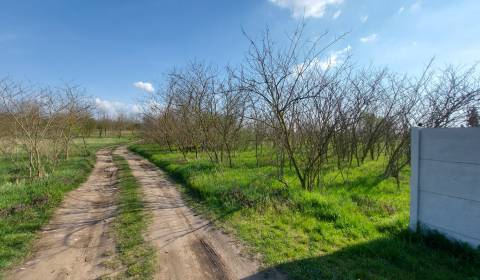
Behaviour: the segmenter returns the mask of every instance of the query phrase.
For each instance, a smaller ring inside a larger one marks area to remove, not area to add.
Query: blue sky
[[[307,34],[312,37],[327,31],[331,37],[347,32],[347,37],[331,48],[323,59],[340,62],[347,48],[358,65],[388,66],[397,71],[414,73],[424,66],[432,56],[436,56],[436,65],[442,66],[448,63],[469,65],[480,60],[480,2],[476,0],[453,1],[441,0],[411,0],[407,1],[363,0],[183,0],[129,0],[2,0],[0,12],[0,76],[43,85],[58,85],[68,82],[83,86],[103,107],[135,110],[134,104],[145,92],[157,87],[165,73],[174,66],[181,66],[194,59],[220,65],[240,63],[248,47],[241,28],[254,37],[259,35],[268,24],[274,38],[280,42],[285,39],[285,33],[292,30],[305,15],[307,24]]]

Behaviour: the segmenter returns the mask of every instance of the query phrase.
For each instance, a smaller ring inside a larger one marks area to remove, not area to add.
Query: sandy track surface
[[[115,272],[104,267],[103,263],[112,259],[115,248],[112,234],[110,234],[112,220],[116,211],[115,203],[116,189],[115,185],[117,170],[112,162],[111,152],[107,150],[100,150],[97,154],[97,161],[93,171],[86,182],[66,196],[62,205],[55,213],[48,225],[43,228],[39,238],[34,245],[34,252],[27,262],[7,275],[7,279],[96,279],[102,276],[109,275]]]
[[[175,184],[170,181],[162,171],[145,159],[132,153],[121,147],[115,152],[125,157],[128,162],[133,174],[141,184],[143,195],[147,210],[152,213],[152,223],[149,228],[147,238],[157,249],[157,257],[158,261],[156,269],[155,279],[176,279],[180,280],[197,279],[285,279],[285,277],[276,271],[259,272],[260,263],[246,254],[240,243],[229,236],[215,229],[211,223],[197,215],[186,205]]]

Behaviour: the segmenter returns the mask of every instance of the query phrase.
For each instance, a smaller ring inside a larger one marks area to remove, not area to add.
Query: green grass
[[[119,214],[115,221],[115,237],[117,249],[121,261],[126,269],[122,277],[130,279],[151,279],[154,271],[154,263],[155,253],[153,247],[145,241],[143,237],[149,217],[143,212],[144,207],[139,190],[139,185],[135,178],[132,174],[127,162],[123,157],[114,154],[114,163],[119,167],[119,186],[120,190],[119,207]]]
[[[116,138],[88,138],[88,145],[89,156],[85,156],[79,147],[74,150],[70,159],[64,161],[59,165],[54,173],[45,178],[32,181],[24,180],[17,183],[11,181],[15,173],[14,164],[0,157],[0,272],[19,262],[28,254],[32,244],[42,226],[47,223],[54,211],[60,204],[65,194],[79,186],[88,176],[95,162],[95,151],[103,147],[126,143],[128,139]]]
[[[335,168],[328,166],[324,169],[322,187],[312,192],[302,190],[292,171],[287,169],[285,176],[289,188],[275,180],[275,170],[268,155],[263,156],[257,168],[253,151],[240,152],[236,155],[234,167],[214,166],[204,157],[197,159],[191,157],[186,163],[180,154],[162,151],[156,145],[131,145],[132,150],[149,159],[187,187],[184,191],[198,202],[225,227],[232,230],[256,251],[262,254],[266,265],[278,267],[294,279],[480,279],[480,253],[457,244],[453,244],[438,235],[423,236],[407,231],[409,215],[409,169],[402,173],[399,188],[394,179],[381,179],[384,161],[371,161],[359,167],[340,172]]]

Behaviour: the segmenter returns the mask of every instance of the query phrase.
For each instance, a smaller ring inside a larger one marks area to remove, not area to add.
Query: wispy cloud
[[[409,13],[414,13],[418,12],[422,9],[423,1],[421,0],[416,0],[416,1],[411,4],[412,5],[406,6],[401,6],[398,11],[398,14],[401,14],[405,12],[406,11],[411,12]]]
[[[332,17],[334,19],[336,19],[341,15],[342,11],[340,10],[339,10],[335,12]]]
[[[374,33],[364,37],[361,37],[360,40],[362,43],[371,43],[377,41],[378,37],[378,34]]]
[[[134,83],[133,82],[133,86],[148,93],[153,93],[155,90],[152,84],[148,82],[139,81]]]
[[[422,7],[422,0],[418,0],[412,4],[409,9],[410,9],[410,12],[414,13],[420,11],[420,10]]]
[[[369,16],[367,15],[363,15],[365,16],[361,16],[360,19],[361,22],[364,23],[368,20]]]
[[[327,58],[323,59],[319,58],[314,58],[308,66],[309,69],[320,69],[323,71],[327,70],[343,63],[351,51],[352,47],[350,45],[340,50],[332,51]],[[303,63],[296,65],[295,70],[298,72],[305,71],[307,66]]]
[[[326,70],[330,68],[334,67],[344,62],[347,56],[351,51],[352,47],[350,45],[345,48],[340,50],[339,50],[331,52],[329,56],[326,60],[320,61],[319,62],[319,66],[320,66],[322,70]]]
[[[112,101],[106,100],[99,98],[95,98],[95,104],[100,114],[105,114],[109,117],[115,118],[122,114],[129,116],[133,116],[138,115],[141,111],[141,107],[135,104],[129,104],[117,101]]]
[[[268,0],[272,3],[281,7],[290,9],[291,13],[294,18],[299,18],[303,17],[307,18],[311,17],[318,18],[323,17],[328,6],[336,6],[341,4],[344,0]]]

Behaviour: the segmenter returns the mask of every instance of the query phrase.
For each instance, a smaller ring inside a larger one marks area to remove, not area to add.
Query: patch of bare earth
[[[128,151],[125,147],[121,147],[115,152],[125,157],[133,174],[139,182],[141,186],[146,208],[152,215],[152,222],[149,227],[146,239],[157,248],[157,261],[155,279],[176,279],[180,280],[197,279],[285,279],[285,277],[275,270],[260,272],[261,266],[260,262],[247,254],[245,250],[238,241],[216,229],[211,222],[195,214],[185,203],[175,184],[171,182],[161,170],[143,158]]]
[[[113,267],[107,264],[113,262],[115,249],[112,224],[116,209],[115,205],[117,170],[112,161],[111,152],[107,150],[100,150],[97,154],[97,161],[93,171],[86,182],[66,196],[62,205],[55,213],[48,225],[43,228],[39,238],[35,243],[33,253],[28,261],[7,275],[7,279],[95,279],[110,275],[115,275],[119,267]]]

